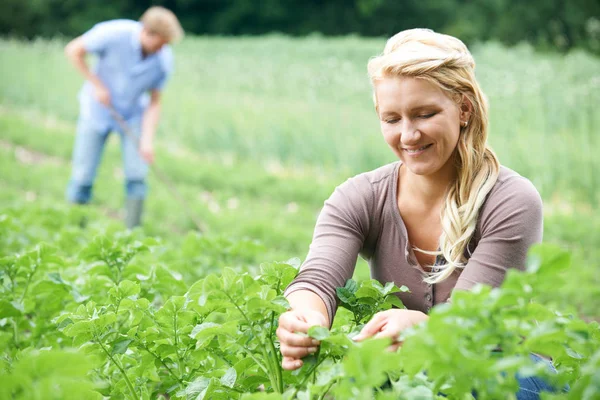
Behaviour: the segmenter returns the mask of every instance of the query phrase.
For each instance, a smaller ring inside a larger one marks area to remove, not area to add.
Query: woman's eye
[[[388,124],[394,124],[398,122],[400,120],[398,119],[388,119],[384,121]]]
[[[419,116],[419,118],[427,119],[432,117],[437,113],[431,113],[429,114],[424,114]]]

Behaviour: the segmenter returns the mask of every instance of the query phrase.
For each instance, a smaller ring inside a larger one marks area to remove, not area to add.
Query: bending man
[[[80,110],[73,156],[72,174],[67,191],[67,198],[71,203],[86,204],[91,200],[93,185],[105,142],[109,134],[114,131],[118,132],[121,138],[127,200],[125,221],[128,229],[140,225],[144,201],[147,192],[146,177],[149,164],[154,161],[154,137],[159,118],[161,92],[171,73],[173,58],[169,44],[183,38],[183,31],[175,15],[163,7],[150,7],[138,21],[121,19],[99,23],[83,35],[72,40],[65,48],[66,56],[87,80],[79,94]],[[136,140],[123,131],[111,113],[111,109],[125,120]],[[90,70],[84,58],[89,52],[99,57],[94,71]]]

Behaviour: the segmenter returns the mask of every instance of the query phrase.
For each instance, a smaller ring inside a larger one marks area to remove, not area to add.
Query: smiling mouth
[[[428,144],[428,145],[423,146],[417,149],[402,149],[405,151],[410,154],[418,153],[425,150],[430,147],[432,146],[432,144]]]

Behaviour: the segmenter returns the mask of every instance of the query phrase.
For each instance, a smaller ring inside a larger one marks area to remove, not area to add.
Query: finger
[[[291,313],[284,313],[280,318],[279,322],[279,326],[290,332],[296,332],[307,333],[309,328],[312,326],[307,323],[298,319],[298,317]]]
[[[282,360],[282,368],[286,370],[294,370],[300,368],[303,364],[302,360],[297,359],[289,357],[283,357]]]
[[[377,333],[374,336],[375,339],[388,338],[395,339],[399,334],[399,330],[391,328],[387,326]]]
[[[285,344],[281,344],[280,348],[281,354],[285,357],[290,357],[300,359],[309,355],[309,354],[313,354],[317,351],[317,347],[301,347],[289,346]]]
[[[302,318],[310,327],[315,326],[325,326],[326,322],[324,316],[319,313],[311,313],[307,315],[303,315]]]
[[[290,346],[301,347],[313,347],[317,346],[321,343],[316,340],[309,337],[304,337],[300,335],[290,332],[283,328],[279,327],[276,332],[278,339],[279,337],[280,342]]]
[[[374,335],[382,329],[386,324],[387,320],[384,314],[378,313],[366,324],[358,335],[354,337],[354,341],[360,341],[370,337]]]
[[[402,346],[402,342],[397,342],[393,344],[389,346],[388,346],[386,350],[390,352],[395,352]]]

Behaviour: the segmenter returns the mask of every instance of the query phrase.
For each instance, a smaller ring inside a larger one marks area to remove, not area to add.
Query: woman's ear
[[[469,123],[473,110],[473,105],[469,98],[465,95],[463,93],[460,105],[460,118],[461,124],[465,122]]]

